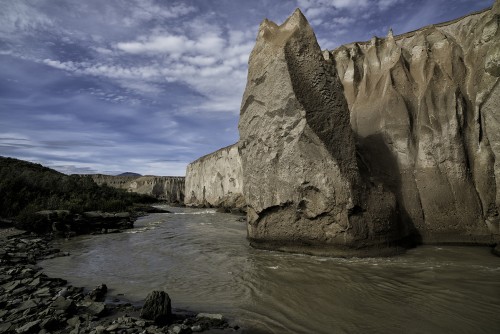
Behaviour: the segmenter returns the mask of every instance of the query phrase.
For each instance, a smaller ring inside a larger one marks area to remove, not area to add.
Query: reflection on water
[[[119,234],[75,238],[69,241],[61,241],[60,247],[72,255],[42,262],[47,274],[68,279],[73,285],[90,286],[106,283],[113,294],[123,293],[130,300],[141,301],[152,289],[164,289],[172,298],[174,308],[223,313],[251,333],[500,333],[500,258],[492,256],[488,248],[424,246],[410,251],[406,255],[390,258],[338,259],[256,250],[249,247],[244,223],[238,221],[236,216],[205,210],[168,207],[174,214],[153,214],[137,221],[135,229]]]

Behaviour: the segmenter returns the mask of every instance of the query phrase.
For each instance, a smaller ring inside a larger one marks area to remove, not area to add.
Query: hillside
[[[98,210],[107,212],[120,211],[128,211],[134,203],[151,203],[156,201],[153,197],[127,192],[120,189],[115,189],[105,185],[99,186],[88,176],[66,175],[41,165],[6,157],[0,157],[0,217],[14,219],[28,224],[29,217],[34,213],[41,210],[68,210],[73,213]]]

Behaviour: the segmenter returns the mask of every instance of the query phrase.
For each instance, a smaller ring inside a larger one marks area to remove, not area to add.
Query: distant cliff
[[[105,183],[109,186],[116,188],[125,189],[130,192],[133,192],[141,194],[147,194],[170,203],[176,203],[180,204],[184,203],[184,185],[185,177],[155,176],[115,176],[99,174],[93,174],[95,175],[90,175],[95,182],[100,185]]]
[[[196,161],[188,167],[187,182],[193,203],[217,205],[230,193],[221,180],[232,180],[242,192],[248,212],[248,236],[254,245],[267,248],[339,255],[359,255],[389,252],[404,240],[427,243],[495,244],[500,240],[500,0],[492,8],[449,22],[430,26],[398,36],[389,33],[387,37],[345,45],[331,51],[321,51],[311,27],[299,10],[280,26],[267,20],[262,23],[249,62],[249,75],[240,113],[238,150],[232,145],[232,159],[218,160],[229,152],[223,149]],[[206,200],[215,193],[218,200]]]
[[[185,202],[186,206],[207,207],[244,208],[242,180],[241,159],[238,151],[238,147],[236,144],[221,149],[213,153],[200,158],[188,165],[186,172]]]

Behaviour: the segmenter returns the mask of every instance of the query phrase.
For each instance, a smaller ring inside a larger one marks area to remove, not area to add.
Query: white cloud
[[[65,62],[61,62],[57,60],[47,59],[42,60],[42,64],[43,63],[50,66],[55,68],[64,70],[72,72],[77,70],[77,68],[73,62],[71,61]]]
[[[186,53],[197,55],[211,55],[218,54],[222,51],[226,44],[225,40],[219,36],[213,33],[208,33],[196,37],[195,39],[190,39],[189,37],[182,35],[156,35],[145,37],[141,37],[135,41],[129,42],[121,42],[116,44],[117,48],[125,52],[135,54],[147,53],[148,54],[168,54],[177,57]]]
[[[125,15],[119,19],[121,24],[123,24],[128,27],[132,27],[140,25],[145,22],[148,22],[154,20],[161,20],[176,19],[195,12],[197,10],[194,6],[189,6],[183,3],[165,4],[160,5],[151,0],[133,0],[135,1],[125,2]]]
[[[353,11],[365,8],[370,4],[370,0],[297,0],[298,5],[305,13],[307,17],[312,19],[321,16],[325,14],[325,10],[330,9],[347,10],[351,10]]]
[[[49,58],[38,61],[52,67],[78,75],[87,75],[112,79],[121,86],[138,94],[161,95],[161,85],[167,83],[177,83],[188,87],[198,94],[205,97],[203,101],[193,105],[188,101],[185,106],[179,108],[177,112],[209,112],[209,111],[238,113],[242,95],[246,81],[246,77],[248,57],[254,45],[254,30],[234,30],[228,31],[219,26],[198,20],[199,23],[207,28],[203,33],[194,34],[188,29],[182,34],[164,31],[167,27],[152,29],[151,35],[142,35],[128,41],[115,42],[112,49],[94,45],[92,49],[102,56],[92,61],[77,62],[73,61],[65,61]],[[132,99],[125,99],[121,96],[100,96],[100,98],[114,102],[126,101],[132,103]]]
[[[183,3],[177,3],[172,5],[168,7],[158,5],[151,0],[135,0],[135,6],[132,7],[133,9],[132,13],[133,17],[144,20],[148,20],[160,18],[164,18],[168,19],[181,17],[196,11],[196,8],[192,6],[189,6]]]
[[[194,42],[183,36],[178,36],[168,35],[166,36],[152,36],[148,38],[144,38],[137,41],[116,43],[116,47],[122,51],[135,54],[146,53],[159,53],[182,54],[189,48],[193,48]]]
[[[190,64],[198,66],[209,66],[214,65],[217,61],[216,57],[210,56],[196,55],[198,56],[189,56],[184,58],[183,60]]]
[[[354,23],[356,20],[352,17],[347,17],[343,16],[341,17],[337,17],[333,18],[333,22],[336,24],[341,25],[346,25]]]
[[[378,10],[383,12],[398,3],[405,1],[406,0],[297,0],[297,4],[303,11],[306,17],[312,21],[317,23],[318,25],[319,21],[313,21],[331,15],[337,15],[339,11],[345,11],[358,14],[362,11],[367,11],[371,14]],[[341,21],[335,22],[339,24],[346,24],[351,23],[356,19],[353,17],[336,17]],[[346,23],[342,22],[342,20],[350,20]]]
[[[397,4],[398,3],[405,1],[403,0],[379,0],[378,2],[378,6],[381,11],[384,11]]]

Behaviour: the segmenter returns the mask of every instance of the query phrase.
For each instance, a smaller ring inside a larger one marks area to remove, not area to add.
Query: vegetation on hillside
[[[98,186],[90,176],[66,175],[41,165],[11,158],[0,157],[0,217],[7,218],[13,218],[19,221],[26,221],[36,212],[42,210],[68,210],[74,213],[97,210],[110,212],[123,211],[128,211],[134,203],[152,203],[157,200],[152,197],[127,192],[124,190],[112,188],[106,185]]]

